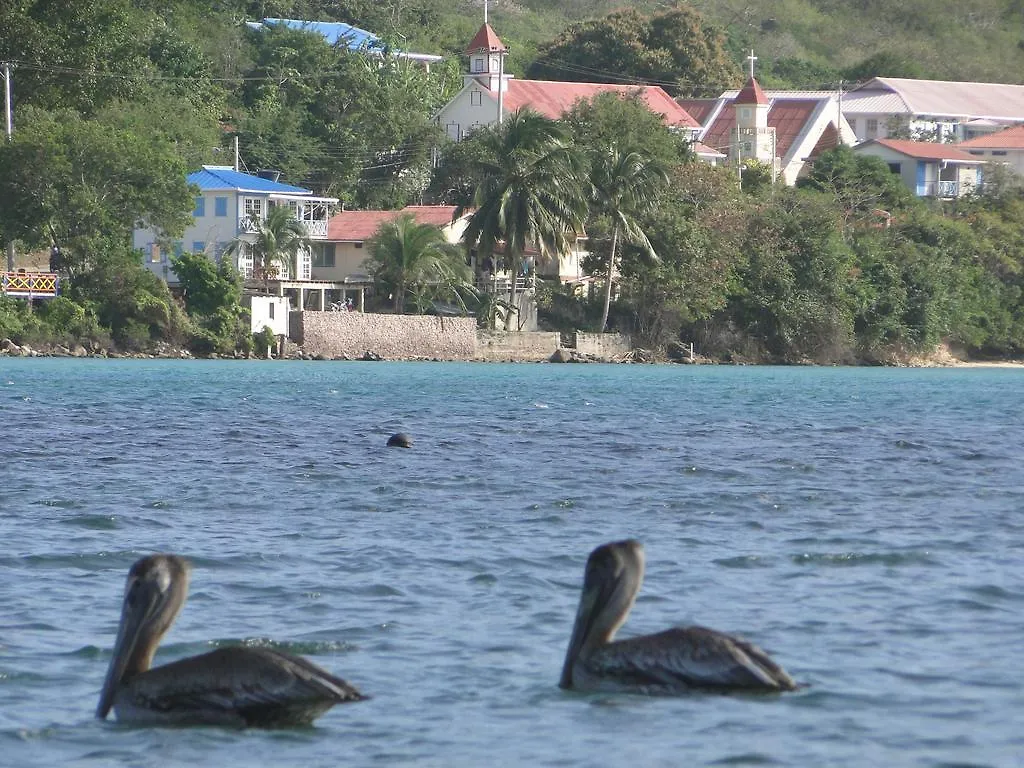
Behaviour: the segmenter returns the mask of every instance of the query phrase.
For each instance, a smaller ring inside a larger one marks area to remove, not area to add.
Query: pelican
[[[119,721],[137,724],[179,725],[200,724],[267,727],[288,727],[308,725],[335,704],[365,699],[353,686],[304,659],[274,650],[232,646],[151,668],[156,648],[183,606],[188,590],[191,566],[184,558],[170,554],[156,554],[139,559],[130,569],[126,583],[120,623],[112,657],[95,715],[103,720],[113,708]]]
[[[562,689],[659,694],[678,694],[693,690],[764,692],[795,690],[797,686],[793,679],[762,650],[749,642],[715,630],[697,626],[670,629],[659,633],[615,641],[615,634],[625,621],[634,603],[643,581],[645,562],[643,545],[634,539],[601,545],[591,553],[586,565],[583,589],[559,684]]]

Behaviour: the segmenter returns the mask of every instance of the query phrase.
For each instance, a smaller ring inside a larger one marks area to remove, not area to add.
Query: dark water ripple
[[[0,541],[0,764],[27,766],[303,765],[562,765],[1011,766],[1024,754],[1024,683],[1016,653],[1024,625],[1024,449],[1021,412],[1024,372],[1012,370],[878,370],[41,360],[0,360]],[[195,564],[191,598],[158,656],[166,660],[241,642],[304,654],[372,693],[373,700],[330,712],[311,730],[281,733],[126,728],[91,718],[113,638],[125,571],[138,555],[163,550],[186,552]],[[776,655],[807,688],[791,696],[766,698],[699,696],[674,699],[566,694],[555,687],[588,550],[623,535],[644,539],[648,550],[647,580],[625,635],[697,621],[748,636]],[[387,436],[400,430],[415,436],[410,452],[384,449]]]

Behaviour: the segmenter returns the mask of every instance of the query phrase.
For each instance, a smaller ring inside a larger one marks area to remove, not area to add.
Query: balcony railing
[[[508,277],[491,277],[487,278],[479,278],[476,282],[476,287],[480,290],[492,293],[510,293],[512,284],[512,278]],[[532,274],[528,276],[519,275],[515,279],[515,286],[517,292],[528,290],[532,290],[536,288],[536,275]]]
[[[301,221],[307,232],[307,236],[311,239],[326,239],[328,230],[328,221],[322,220],[307,220]],[[238,218],[238,232],[246,234],[255,234],[259,232],[261,221],[248,216]]]
[[[253,234],[259,233],[260,219],[249,216],[243,216],[238,219],[238,233]]]
[[[918,184],[917,188],[919,197],[924,197],[955,198],[960,196],[960,185],[958,181],[952,180],[941,180],[937,181],[929,181]]]
[[[60,294],[60,279],[56,273],[31,272],[19,271],[21,272],[0,272],[0,293],[9,296],[23,298],[53,298]]]

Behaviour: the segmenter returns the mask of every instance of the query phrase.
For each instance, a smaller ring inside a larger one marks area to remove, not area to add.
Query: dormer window
[[[486,72],[486,59],[482,56],[473,56],[472,58],[471,73],[479,73]]]

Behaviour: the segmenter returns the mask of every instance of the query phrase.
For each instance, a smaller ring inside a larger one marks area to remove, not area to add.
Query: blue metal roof
[[[284,25],[293,30],[320,33],[331,46],[342,45],[351,50],[373,49],[382,50],[385,46],[384,42],[378,37],[370,32],[346,23],[273,18],[265,18],[260,22],[251,22],[247,24],[252,28],[257,28],[261,26]]]
[[[187,178],[189,184],[194,184],[204,191],[211,190],[235,190],[268,193],[299,194],[312,195],[311,190],[269,180],[258,176],[237,171],[228,166],[212,166],[204,165],[202,170],[191,173]]]

